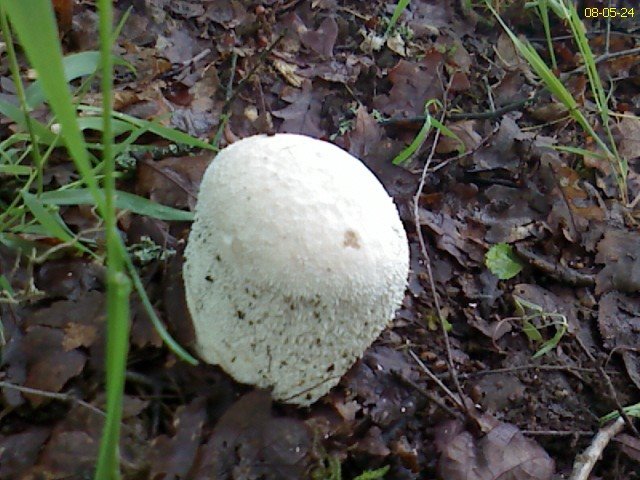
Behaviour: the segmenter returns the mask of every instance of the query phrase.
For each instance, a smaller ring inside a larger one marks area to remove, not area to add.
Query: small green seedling
[[[513,298],[518,316],[523,321],[523,331],[531,341],[536,343],[543,342],[532,358],[538,358],[544,355],[556,347],[567,331],[568,327],[568,322],[566,316],[558,313],[549,312],[545,312],[541,306],[528,301],[521,297],[513,294]],[[540,331],[548,327],[555,327],[555,335],[550,339],[545,341]],[[534,325],[532,321],[537,319],[541,320],[542,324],[538,326]]]
[[[132,258],[136,261],[136,263],[143,266],[155,261],[165,261],[177,252],[173,249],[169,249],[157,244],[148,236],[142,236],[139,243],[127,246],[127,250]]]
[[[389,466],[385,466],[374,470],[367,470],[353,479],[356,480],[375,480],[384,479],[384,476],[388,471],[390,467]]]
[[[384,34],[384,37],[387,38],[389,34],[395,26],[401,15],[408,6],[410,4],[410,0],[400,0],[394,9],[394,11]]]

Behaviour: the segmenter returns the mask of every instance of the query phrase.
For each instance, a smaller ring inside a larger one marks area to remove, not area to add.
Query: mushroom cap
[[[360,161],[335,145],[301,135],[277,134],[272,136],[253,136],[230,145],[219,153],[204,174],[185,256],[184,275],[187,302],[195,327],[197,348],[204,361],[219,365],[237,381],[271,389],[274,399],[301,405],[311,404],[331,389],[391,321],[404,296],[409,265],[408,242],[395,205],[378,180]]]

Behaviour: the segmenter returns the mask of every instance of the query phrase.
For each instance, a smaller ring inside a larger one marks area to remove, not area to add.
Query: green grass
[[[404,11],[410,4],[410,0],[400,0],[396,5],[392,14],[391,18],[384,34],[384,38],[388,37],[392,30],[394,29],[397,22]]]
[[[0,20],[20,107],[0,100],[0,113],[11,119],[24,130],[0,142],[0,173],[11,176],[9,180],[17,193],[9,203],[0,205],[0,242],[31,257],[39,247],[37,242],[24,238],[25,233],[57,238],[63,247],[105,263],[107,268],[106,416],[95,475],[96,480],[120,478],[119,454],[118,450],[125,374],[129,341],[129,300],[132,290],[136,291],[159,334],[171,350],[183,360],[195,365],[196,360],[171,338],[154,311],[137,272],[118,231],[117,210],[124,209],[166,220],[192,220],[192,214],[160,205],[138,196],[116,190],[117,170],[114,158],[128,149],[143,133],[150,132],[175,142],[198,148],[213,149],[210,145],[178,131],[112,111],[112,74],[114,63],[125,64],[110,53],[116,35],[112,30],[112,3],[108,0],[99,0],[100,30],[100,52],[82,52],[63,58],[54,14],[50,0],[8,0],[0,4]],[[94,204],[105,230],[106,246],[105,251],[71,231],[57,211],[60,205]],[[55,190],[45,191],[43,174],[53,149],[64,147],[73,161],[81,180]],[[31,64],[39,78],[26,89],[23,85],[13,41],[12,30]],[[100,75],[103,107],[98,108],[80,104],[95,75]],[[55,116],[52,122],[44,124],[31,117],[30,111],[45,102]],[[97,145],[87,145],[83,132],[88,129],[101,132],[103,140]],[[72,95],[68,81],[85,77],[85,83]],[[116,135],[125,138],[118,144],[113,143]]]
[[[576,100],[564,85],[563,80],[557,76],[528,41],[519,37],[507,26],[489,0],[485,0],[486,5],[513,42],[517,50],[528,63],[547,89],[567,110],[570,116],[597,145],[599,152],[592,152],[586,149],[572,147],[574,153],[606,159],[611,166],[623,203],[628,203],[627,181],[628,169],[627,161],[618,154],[611,128],[611,114],[608,102],[608,97],[598,73],[595,58],[589,44],[584,25],[581,21],[574,5],[566,0],[538,0],[527,4],[536,8],[541,16],[548,40],[550,39],[548,13],[552,12],[570,28],[573,39],[581,55],[595,107],[600,127],[603,133],[599,134]],[[551,43],[548,41],[549,48],[553,51]]]
[[[464,153],[464,144],[458,136],[438,120],[430,114],[430,109],[433,105],[438,108],[442,108],[442,104],[438,100],[432,99],[425,102],[424,111],[425,118],[423,124],[411,143],[399,153],[391,162],[395,165],[400,165],[407,162],[420,150],[433,128],[440,131],[441,134],[457,141],[459,144],[460,153]]]

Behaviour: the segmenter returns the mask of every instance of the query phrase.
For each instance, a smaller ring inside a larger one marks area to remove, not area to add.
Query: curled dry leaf
[[[313,88],[311,80],[305,80],[301,83],[302,89],[285,88],[281,98],[290,104],[284,108],[272,112],[273,116],[284,120],[280,127],[279,131],[283,133],[296,133],[310,136],[314,138],[319,138],[323,137],[325,132],[321,127],[321,112],[324,99],[322,90],[318,88]]]
[[[317,30],[307,30],[300,33],[300,40],[302,44],[316,53],[323,56],[330,57],[332,56],[334,47],[338,34],[338,26],[334,18],[330,17],[326,17]]]
[[[173,427],[175,434],[171,437],[164,435],[158,437],[152,442],[151,461],[152,474],[150,478],[187,478],[196,457],[197,451],[200,445],[203,424],[205,423],[206,417],[205,402],[203,397],[199,397],[189,404],[179,407],[174,418]]]
[[[618,292],[609,292],[602,297],[599,304],[598,321],[598,326],[604,342],[605,347],[620,354],[623,359],[627,372],[637,388],[640,388],[640,355],[636,349],[640,342],[640,300]]]
[[[310,467],[316,462],[313,453],[313,436],[309,428],[301,421],[293,418],[275,417],[271,409],[271,400],[267,391],[256,390],[242,397],[228,409],[216,425],[206,445],[201,447],[199,456],[200,462],[192,478],[199,480],[214,478],[264,478],[284,480],[295,480],[308,477]]]
[[[478,437],[467,431],[459,421],[449,421],[441,425],[436,434],[436,441],[441,451],[439,462],[439,472],[441,477],[450,480],[550,480],[555,470],[554,462],[542,448],[534,441],[525,437],[516,426],[484,416],[491,428],[485,435]]]
[[[198,186],[205,170],[211,160],[211,155],[205,155],[182,157],[170,157],[157,162],[146,160],[139,163],[137,172],[136,191],[140,196],[147,196],[152,200],[161,204],[177,208],[194,207],[197,197]]]
[[[615,289],[625,292],[637,292],[640,288],[640,238],[637,233],[621,230],[608,230],[597,246],[596,262],[604,264],[603,268],[596,277],[596,293],[602,293]]]
[[[422,114],[424,110],[424,105],[427,100],[435,98],[441,98],[444,88],[440,77],[438,73],[444,63],[443,54],[433,51],[426,54],[422,62],[416,62],[401,60],[389,71],[389,79],[392,85],[388,95],[380,95],[374,98],[374,107],[389,116],[404,116],[408,117]]]
[[[4,479],[15,478],[24,478],[22,475],[26,469],[35,463],[42,447],[50,434],[50,429],[41,427],[33,427],[22,432],[8,435],[0,435],[0,478]]]

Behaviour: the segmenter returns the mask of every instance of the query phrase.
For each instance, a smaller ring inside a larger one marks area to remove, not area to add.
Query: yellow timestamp
[[[593,7],[588,7],[584,9],[584,14],[585,18],[633,18],[635,13],[634,8],[620,7],[605,7],[601,8]]]

